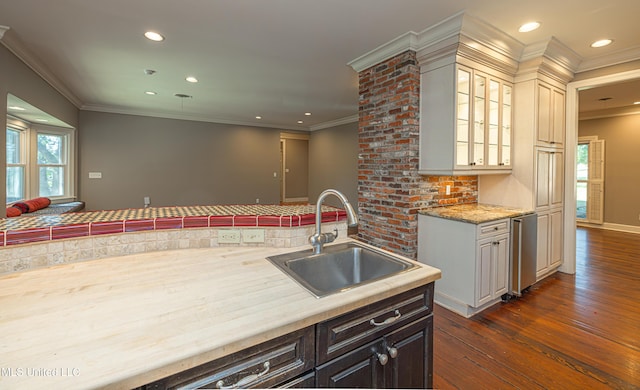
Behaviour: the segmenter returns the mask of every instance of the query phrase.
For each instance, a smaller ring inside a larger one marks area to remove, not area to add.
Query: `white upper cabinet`
[[[537,82],[538,112],[537,141],[538,146],[544,146],[563,147],[564,142],[565,124],[565,92],[544,82]]]
[[[424,174],[472,174],[509,173],[511,169],[511,157],[513,88],[511,84],[499,78],[457,63],[426,71],[421,77],[421,95],[420,172]]]

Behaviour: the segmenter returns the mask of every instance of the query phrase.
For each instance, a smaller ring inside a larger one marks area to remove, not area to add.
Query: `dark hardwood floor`
[[[434,388],[442,389],[640,389],[640,235],[596,229],[578,228],[577,233],[577,271],[575,275],[557,273],[537,283],[519,299],[496,305],[468,319],[435,305],[434,322]]]

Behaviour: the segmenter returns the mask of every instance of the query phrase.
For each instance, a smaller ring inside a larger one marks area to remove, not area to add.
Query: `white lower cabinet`
[[[563,253],[563,208],[555,208],[541,211],[538,211],[538,229],[537,236],[538,240],[537,253],[537,262],[536,275],[538,280],[542,279],[551,272],[556,270],[562,263]]]
[[[509,236],[504,234],[499,236],[477,241],[477,248],[476,271],[476,297],[475,306],[479,307],[500,297],[508,292],[508,280],[509,254],[508,250],[509,246]]]
[[[500,301],[502,295],[508,292],[509,245],[510,220],[506,219],[478,224],[419,214],[418,221],[418,261],[439,268],[442,272],[442,277],[435,285],[435,302],[466,317],[470,316]]]

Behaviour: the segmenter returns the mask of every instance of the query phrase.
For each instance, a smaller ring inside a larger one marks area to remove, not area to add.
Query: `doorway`
[[[281,168],[281,183],[280,200],[281,204],[305,204],[309,202],[308,193],[309,171],[308,167],[309,151],[308,142],[310,137],[306,134],[290,133],[281,133],[280,138]]]
[[[604,198],[604,167],[605,163],[604,158],[604,140],[599,140],[597,136],[591,136],[587,137],[579,137],[576,154],[576,220],[578,223],[603,224]]]
[[[576,198],[576,163],[575,165],[578,140],[578,95],[581,90],[636,79],[640,79],[640,69],[622,72],[582,80],[569,83],[567,87],[566,126],[566,160],[570,164],[565,164],[566,168],[565,173],[565,203],[564,228],[564,261],[560,269],[563,272],[573,274],[576,272],[576,212],[577,205]]]

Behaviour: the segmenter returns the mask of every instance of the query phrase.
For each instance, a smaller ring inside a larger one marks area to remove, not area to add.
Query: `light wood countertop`
[[[93,388],[126,389],[139,386],[377,301],[439,279],[440,270],[419,263],[419,268],[344,292],[317,299],[265,259],[269,256],[308,248],[293,248],[226,247],[145,253],[63,265],[0,277],[0,388],[88,389]]]

